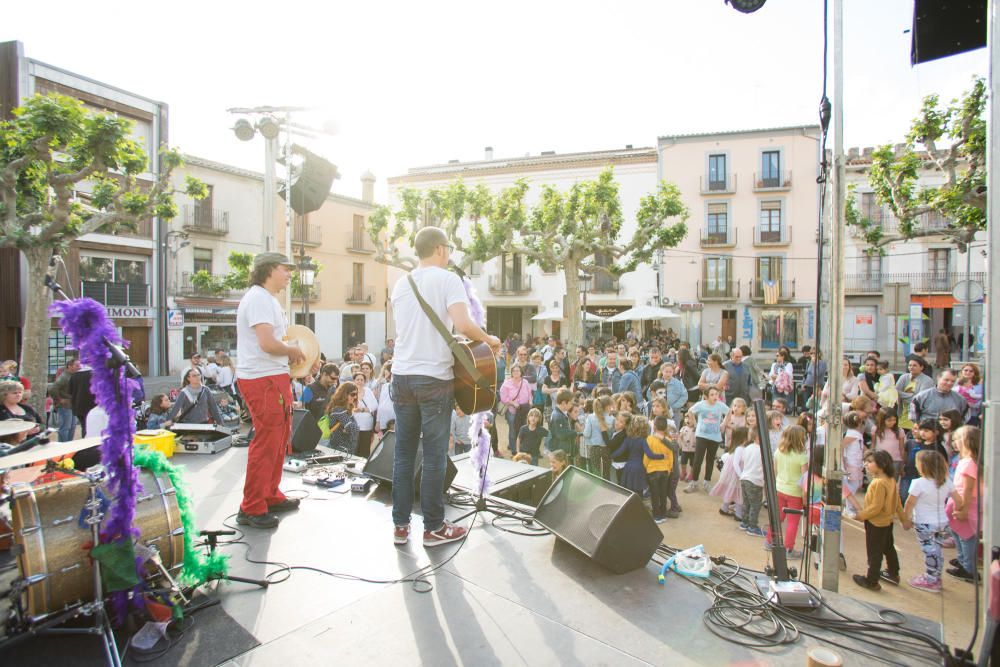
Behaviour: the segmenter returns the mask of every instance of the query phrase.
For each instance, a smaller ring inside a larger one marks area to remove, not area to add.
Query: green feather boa
[[[184,555],[180,581],[184,585],[197,586],[206,582],[211,578],[222,578],[227,574],[229,557],[218,552],[205,556],[196,549],[193,538],[197,533],[192,500],[183,478],[182,470],[170,463],[162,453],[145,447],[134,448],[134,464],[156,474],[166,474],[174,487],[184,530]]]

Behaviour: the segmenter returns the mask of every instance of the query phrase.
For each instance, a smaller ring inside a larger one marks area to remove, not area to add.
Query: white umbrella
[[[608,322],[617,322],[641,320],[654,320],[663,319],[680,318],[680,316],[669,309],[653,306],[647,306],[643,305],[630,308],[607,319]]]
[[[564,318],[563,311],[560,309],[551,309],[537,314],[531,318],[534,321],[544,321],[563,320]],[[588,312],[584,313],[585,321],[599,323],[604,322],[607,318]]]

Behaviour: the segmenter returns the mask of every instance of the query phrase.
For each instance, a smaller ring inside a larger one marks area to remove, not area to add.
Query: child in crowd
[[[946,509],[952,534],[958,547],[958,558],[951,562],[953,568],[946,570],[949,575],[974,584],[978,557],[977,550],[979,538],[978,532],[979,502],[978,458],[980,451],[980,428],[967,425],[960,428],[955,434],[954,441],[960,453],[960,459],[955,472],[954,483],[959,499],[949,499]]]
[[[897,415],[892,411],[884,408],[879,410],[876,416],[876,425],[872,438],[873,448],[887,451],[892,459],[897,473],[901,473],[905,459],[905,435],[900,427],[899,429]]]
[[[953,435],[963,424],[963,420],[961,414],[956,410],[945,410],[938,416],[938,421],[941,443],[947,453],[947,458],[949,465],[949,476],[953,478],[955,469],[960,457],[956,447],[953,445]]]
[[[660,416],[667,418],[668,422],[668,426],[673,425],[676,431],[676,424],[673,420],[669,406],[665,398],[657,397],[648,403],[650,410],[649,418],[651,422],[655,417]]]
[[[893,531],[893,517],[897,516],[902,521],[906,521],[894,476],[892,460],[888,452],[881,450],[872,450],[866,455],[864,461],[871,481],[865,496],[865,507],[857,512],[856,519],[864,521],[868,567],[866,575],[856,574],[852,576],[855,583],[864,588],[877,591],[881,589],[879,582],[880,577],[898,584],[899,578],[899,560],[894,546]],[[886,562],[886,571],[881,570],[883,556]]]
[[[681,481],[692,481],[692,469],[696,446],[696,415],[692,412],[688,411],[684,417],[683,424],[678,437],[681,453]]]
[[[844,515],[852,519],[856,518],[856,512],[862,505],[856,495],[862,487],[864,476],[864,453],[863,436],[860,430],[864,422],[864,417],[862,413],[855,411],[851,411],[844,416],[843,423],[845,429],[842,444],[842,464],[845,474],[843,482]]]
[[[799,558],[802,554],[794,549],[800,517],[800,512],[803,508],[803,497],[801,491],[801,480],[808,467],[808,458],[806,452],[806,432],[801,426],[793,425],[786,429],[782,434],[775,457],[774,464],[778,506],[779,510],[779,520],[783,523],[787,522],[784,538],[784,544],[789,558]],[[772,545],[772,534],[768,528],[767,544]],[[786,510],[798,510],[787,514]]]
[[[525,452],[518,452],[512,459],[513,463],[534,464],[536,463],[532,459],[531,455]]]
[[[920,477],[910,482],[908,498],[904,507],[904,529],[914,528],[924,559],[925,572],[909,579],[909,585],[920,590],[937,593],[941,593],[942,547],[939,537],[948,527],[946,504],[949,498],[957,502],[961,500],[948,476],[947,462],[940,453],[932,450],[921,450],[916,457],[916,465]]]
[[[586,403],[575,402],[570,408],[568,415],[570,424],[574,431],[574,450],[576,454],[573,461],[576,466],[586,470],[587,467],[586,451],[581,446],[581,436],[584,424],[587,416],[584,409]]]
[[[680,464],[681,452],[677,440],[678,431],[672,419],[668,418],[665,443],[670,450],[673,460],[673,464],[667,486],[667,498],[670,503],[670,507],[666,513],[667,518],[677,518],[682,511],[677,495],[677,490],[680,479]]]
[[[612,455],[612,461],[611,465],[615,475],[615,482],[621,486],[622,481],[622,472],[628,459],[627,453],[618,456],[614,456],[621,448],[627,436],[627,428],[632,416],[630,413],[618,411],[615,415],[613,430],[608,442],[608,450]]]
[[[537,408],[532,408],[528,413],[526,425],[522,426],[518,434],[516,447],[519,454],[526,454],[530,463],[534,465],[538,465],[541,444],[548,435],[548,430],[542,427],[542,412]]]
[[[818,540],[813,541],[812,536],[818,533],[821,525],[822,501],[823,488],[825,480],[822,475],[822,471],[825,464],[825,445],[815,445],[811,451],[811,477],[808,469],[803,474],[801,480],[801,492],[807,506],[807,521],[810,537],[806,540],[806,545],[814,545],[813,549],[814,553],[819,544]]]
[[[749,535],[759,537],[765,536],[765,532],[758,526],[758,518],[763,501],[764,483],[763,468],[760,444],[756,442],[750,442],[745,447],[742,458],[742,471],[740,475],[740,479],[743,507],[743,520],[739,526]]]
[[[576,431],[570,417],[570,413],[574,399],[572,391],[568,389],[562,389],[556,395],[556,406],[553,410],[549,424],[548,447],[549,451],[562,450],[570,462],[575,461],[578,455]]]
[[[569,457],[566,452],[560,449],[556,449],[549,453],[549,460],[553,482],[569,465]]]
[[[661,460],[665,458],[664,454],[652,451],[647,443],[647,438],[650,433],[649,423],[646,417],[640,414],[632,417],[627,428],[625,441],[614,455],[619,456],[627,453],[628,459],[623,470],[622,481],[622,486],[642,496],[647,488],[647,482],[644,464],[644,456],[654,460]]]
[[[948,460],[947,454],[939,440],[938,422],[930,418],[923,418],[913,430],[913,437],[905,443],[905,461],[900,489],[901,498],[904,502],[908,495],[908,489],[911,482],[920,476],[916,466],[916,457],[921,450],[932,450],[937,451]]]
[[[766,413],[767,417],[768,427],[769,444],[772,450],[772,454],[776,453],[778,445],[780,441],[782,433],[785,428],[785,416],[778,411],[772,410]]]
[[[666,432],[668,426],[666,416],[658,416],[653,419],[653,433],[646,437],[647,449],[654,454],[659,454],[658,459],[644,453],[643,463],[649,487],[652,513],[655,523],[664,523],[667,518],[667,504],[669,479],[674,463],[672,452],[666,443],[668,439]]]
[[[730,450],[730,443],[733,430],[737,428],[746,428],[746,418],[747,406],[744,399],[737,397],[732,399],[730,405],[730,409],[723,421],[722,427],[724,438],[724,443],[726,450]]]
[[[230,396],[223,392],[219,392],[218,404],[220,413],[223,418],[223,425],[230,427],[238,427],[240,424],[240,417],[238,408],[234,405]]]
[[[880,408],[895,412],[899,397],[895,385],[895,381],[890,369],[890,365],[888,360],[881,360],[876,363],[876,370],[878,377],[878,381],[874,390],[877,398],[877,403]]]
[[[757,419],[755,411],[749,409],[746,416],[746,426],[748,433],[748,444],[752,442],[759,442],[757,423]]]
[[[614,424],[614,418],[610,411],[611,407],[611,400],[608,396],[592,399],[592,412],[586,418],[582,434],[582,438],[586,448],[586,455],[589,467],[589,471],[600,476],[604,479],[610,480],[610,458],[606,442],[607,434]]]
[[[159,429],[166,428],[167,415],[172,405],[168,397],[163,394],[157,394],[152,397],[146,429]]]
[[[724,516],[731,516],[742,517],[742,498],[739,475],[742,471],[742,459],[747,440],[747,430],[744,426],[732,429],[727,449],[720,459],[721,471],[719,480],[709,493],[722,499],[719,513]],[[742,400],[738,398],[733,402]]]

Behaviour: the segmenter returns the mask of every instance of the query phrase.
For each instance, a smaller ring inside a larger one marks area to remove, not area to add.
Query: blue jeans
[[[422,470],[420,492],[421,508],[425,530],[438,530],[444,523],[444,482],[454,399],[453,381],[418,375],[393,375],[390,393],[396,416],[396,437],[392,492],[394,524],[398,526],[409,525],[414,497],[414,474],[416,454],[422,438]]]
[[[954,530],[950,530],[953,536],[957,547],[957,558],[964,569],[968,572],[975,574],[978,557],[977,551],[978,547],[978,535],[975,534],[967,539],[962,539]]]
[[[56,408],[58,428],[58,434],[59,442],[64,442],[73,440],[76,426],[76,419],[70,406]]]

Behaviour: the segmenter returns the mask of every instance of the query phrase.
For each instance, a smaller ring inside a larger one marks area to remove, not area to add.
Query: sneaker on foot
[[[668,518],[677,518],[681,515],[680,514],[679,510],[673,509],[667,511],[666,516]]]
[[[273,514],[267,513],[256,515],[249,515],[240,510],[237,515],[236,520],[237,524],[242,525],[246,525],[255,528],[266,529],[278,527],[279,522],[278,517]]]
[[[882,570],[880,573],[880,579],[896,585],[900,585],[900,577],[898,573],[893,575],[887,570]],[[912,578],[910,581],[912,582]]]
[[[953,567],[959,568],[962,567],[961,562],[956,558],[954,558],[949,561],[949,564]]]
[[[286,498],[282,501],[275,504],[268,505],[268,512],[272,513],[292,511],[298,509],[300,504],[300,499],[296,498]]]
[[[395,544],[400,545],[407,544],[410,532],[410,525],[408,524],[403,526],[394,526],[393,540]]]
[[[692,480],[687,483],[687,485],[683,491],[685,493],[691,493],[696,491],[696,482]]]
[[[659,518],[654,518],[654,522],[657,524],[662,524],[666,522],[666,517],[661,517]]]
[[[705,492],[709,492],[710,482],[706,480],[705,480],[702,483],[702,487]]]
[[[758,537],[766,537],[766,532],[759,527],[748,527],[746,530],[746,534],[751,536]]]
[[[741,521],[738,526],[738,529],[743,531],[745,532],[746,531],[748,527],[745,523]]]
[[[856,574],[851,577],[855,583],[863,588],[870,590],[877,591],[881,590],[881,585],[877,582],[873,583],[875,584],[870,583],[864,575]]]
[[[732,512],[721,508],[718,510],[720,515],[725,516],[731,516]]]
[[[960,566],[949,569],[945,571],[951,576],[960,580],[972,583],[974,580],[973,574],[967,571],[963,567]]]
[[[911,587],[934,593],[941,593],[942,589],[941,582],[930,579],[925,573],[908,579],[908,583]]]
[[[423,537],[423,545],[426,547],[432,547],[464,539],[468,532],[466,528],[455,525],[445,521],[440,528],[434,531],[425,530]]]

